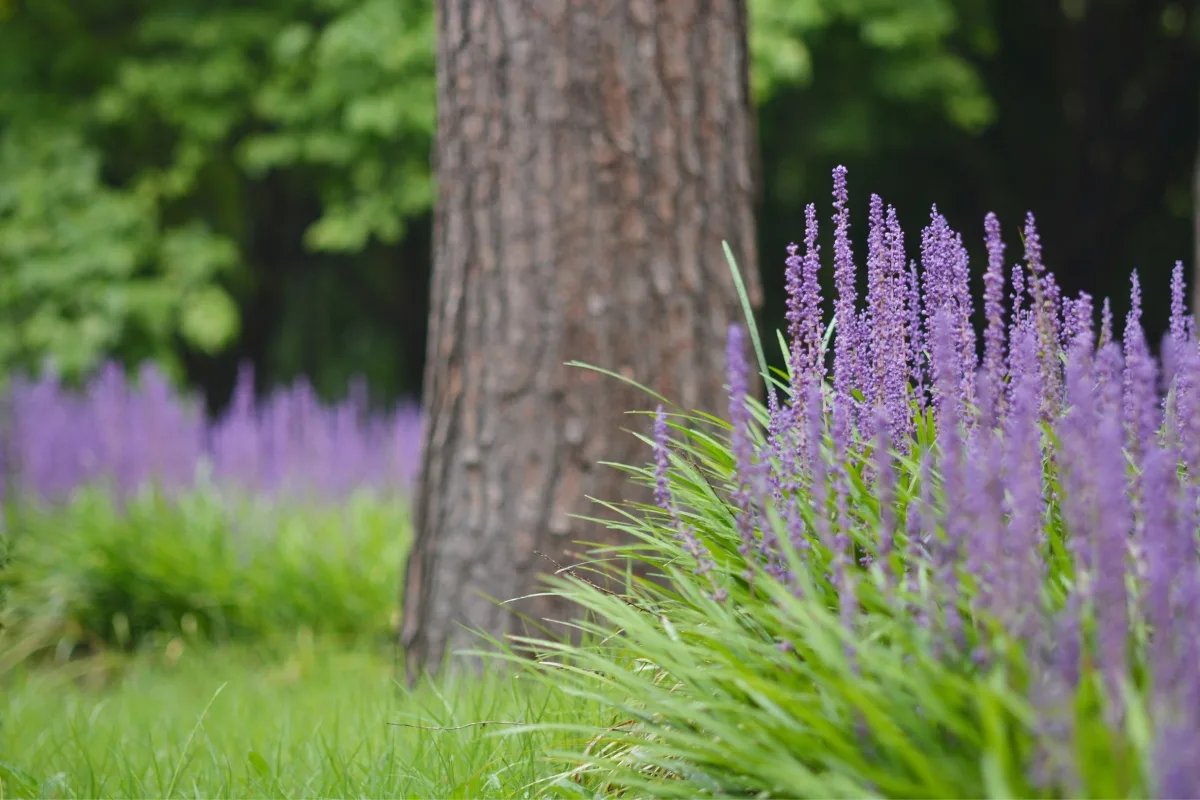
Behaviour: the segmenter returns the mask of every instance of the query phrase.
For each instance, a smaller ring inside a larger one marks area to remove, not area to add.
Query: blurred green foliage
[[[408,544],[408,511],[403,504],[362,495],[335,507],[309,507],[302,503],[276,504],[239,499],[204,488],[175,499],[148,491],[122,506],[100,487],[79,491],[67,504],[50,507],[33,503],[7,508],[9,558],[0,571],[0,671],[33,655],[65,657],[81,652],[135,647],[180,634],[218,642],[268,639],[306,628],[313,633],[356,640],[386,640],[394,620],[399,574]]]
[[[819,137],[839,142],[863,136],[861,107],[881,100],[920,104],[935,103],[949,121],[967,130],[978,131],[994,120],[995,108],[974,66],[964,56],[963,49],[982,49],[994,37],[982,14],[982,4],[973,0],[817,0],[749,0],[753,93],[759,105],[768,102],[790,87],[809,84],[815,78],[826,80],[832,70],[852,70],[858,90],[846,93],[843,104],[824,109],[816,123],[825,130]],[[838,28],[853,32],[855,57],[851,62],[823,63],[819,71],[814,65],[813,47]]]
[[[233,0],[116,0],[110,3],[7,0],[0,13],[0,187],[0,369],[52,361],[65,372],[85,370],[109,353],[129,360],[151,357],[208,385],[231,377],[237,358],[252,358],[269,381],[306,372],[326,395],[359,371],[388,393],[414,388],[422,349],[428,245],[424,231],[433,194],[429,158],[434,122],[434,25],[430,0],[277,0],[249,5]],[[809,136],[844,147],[865,137],[866,112],[880,97],[901,103],[932,104],[952,123],[974,131],[991,121],[995,110],[972,66],[960,55],[962,4],[945,0],[751,0],[754,94],[762,105],[789,88],[833,78],[814,68],[810,44],[833,31],[849,31],[857,56],[837,62],[843,91],[813,118],[821,129]]]

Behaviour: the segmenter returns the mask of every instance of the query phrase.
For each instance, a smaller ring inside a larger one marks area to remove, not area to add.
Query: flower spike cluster
[[[832,385],[826,388],[816,208],[806,208],[804,251],[788,246],[787,272],[790,393],[767,399],[767,436],[756,436],[742,331],[731,328],[728,351],[733,470],[729,485],[739,561],[723,565],[716,555],[697,556],[708,571],[741,579],[760,571],[788,582],[799,568],[810,570],[848,631],[855,631],[881,597],[928,632],[937,657],[989,664],[1021,651],[1029,656],[1030,696],[1044,715],[1037,727],[1044,749],[1031,756],[1030,774],[1070,787],[1077,776],[1059,745],[1076,723],[1069,697],[1093,671],[1104,688],[1104,718],[1118,736],[1125,728],[1127,687],[1133,682],[1146,698],[1155,732],[1154,781],[1158,792],[1193,797],[1200,791],[1200,552],[1196,537],[1200,481],[1200,353],[1193,318],[1185,316],[1183,267],[1176,264],[1171,277],[1171,319],[1161,367],[1152,354],[1141,321],[1141,283],[1133,273],[1130,312],[1117,340],[1108,299],[1103,301],[1098,332],[1092,296],[1062,297],[1031,213],[1022,226],[1024,264],[1006,265],[1001,223],[993,213],[985,217],[982,318],[974,319],[968,253],[962,237],[934,207],[911,259],[895,211],[876,195],[870,197],[866,245],[866,296],[859,307],[845,168],[833,170],[833,309]],[[785,540],[804,562],[800,567],[781,551]],[[983,333],[977,354],[976,323]]]

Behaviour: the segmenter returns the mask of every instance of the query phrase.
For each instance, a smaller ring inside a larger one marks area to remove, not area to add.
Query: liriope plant
[[[564,770],[541,788],[562,792],[672,796],[853,797],[1197,796],[1200,792],[1200,602],[1196,512],[1200,473],[1200,358],[1193,319],[1184,315],[1182,264],[1173,273],[1171,328],[1157,363],[1142,330],[1140,286],[1134,273],[1131,309],[1118,342],[1106,300],[1097,331],[1092,297],[1064,298],[1044,262],[1033,217],[1023,225],[1024,263],[1007,268],[999,221],[987,216],[982,349],[976,343],[967,253],[960,237],[934,209],[911,263],[894,211],[871,197],[865,303],[858,303],[844,168],[834,172],[834,320],[823,321],[816,208],[807,209],[805,248],[789,247],[786,370],[768,370],[757,335],[750,329],[768,400],[752,399],[743,328],[730,328],[728,352],[728,419],[660,407],[643,436],[654,457],[648,466],[619,466],[654,491],[654,504],[606,503],[635,544],[596,552],[598,561],[640,561],[669,580],[628,578],[624,594],[601,588],[578,569],[553,576],[550,586],[583,608],[581,643],[524,638],[534,657],[508,654],[555,687],[611,709],[610,727],[577,727],[587,745],[559,754]]]

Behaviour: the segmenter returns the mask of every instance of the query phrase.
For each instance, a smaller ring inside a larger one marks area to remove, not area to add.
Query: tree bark
[[[597,462],[646,463],[648,450],[620,427],[650,428],[624,412],[652,407],[652,399],[616,380],[563,364],[574,359],[629,375],[687,408],[723,412],[724,339],[728,325],[742,316],[720,243],[726,238],[745,270],[753,304],[761,304],[753,216],[752,139],[745,0],[437,0],[438,124],[434,161],[438,187],[434,226],[434,268],[424,391],[425,435],[415,514],[415,544],[408,563],[401,637],[409,680],[440,667],[447,649],[480,644],[463,626],[501,637],[514,630],[514,610],[536,621],[569,619],[572,611],[560,599],[542,596],[497,605],[537,590],[538,576],[554,569],[538,552],[566,564],[578,541],[614,542],[613,533],[569,516],[599,513],[586,499],[645,499],[619,472]]]

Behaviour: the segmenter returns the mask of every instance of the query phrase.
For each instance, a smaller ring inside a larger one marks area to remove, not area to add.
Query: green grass
[[[538,782],[562,770],[544,757],[549,750],[585,746],[566,733],[524,732],[506,725],[472,725],[478,721],[602,723],[599,712],[530,680],[493,673],[482,679],[446,680],[408,692],[393,682],[391,654],[376,649],[345,647],[302,636],[284,646],[263,647],[174,644],[128,656],[107,656],[60,666],[23,666],[0,679],[0,797],[492,797],[533,795]],[[393,726],[388,723],[443,727],[468,726],[455,731]]]
[[[522,730],[515,723],[602,723],[600,711],[513,672],[427,683],[411,692],[394,683],[392,646],[402,570],[409,541],[408,512],[401,502],[362,495],[338,506],[310,507],[230,497],[203,487],[172,499],[151,492],[117,505],[99,487],[80,490],[64,505],[9,508],[7,561],[0,564],[0,797],[497,797],[533,795],[564,768],[546,753],[587,747],[576,733]]]

